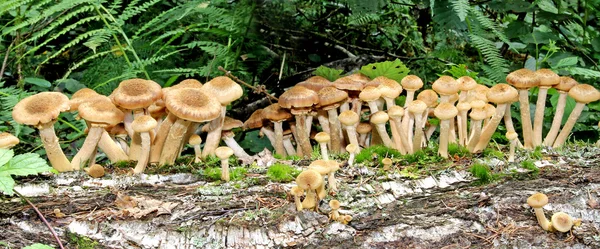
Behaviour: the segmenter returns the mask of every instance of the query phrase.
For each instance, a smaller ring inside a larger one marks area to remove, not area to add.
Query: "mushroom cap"
[[[359,95],[360,100],[364,102],[368,102],[375,101],[381,97],[381,94],[377,87],[372,86],[368,86],[364,88],[363,89]]]
[[[540,81],[538,85],[543,86],[551,87],[560,83],[560,76],[551,70],[549,69],[543,68],[536,71],[535,72]]]
[[[367,76],[361,73],[357,72],[358,73],[354,73],[347,76],[344,76],[351,80],[355,81],[360,82],[363,84],[364,84],[368,83],[371,79]]]
[[[423,101],[419,100],[415,100],[408,104],[407,108],[409,112],[414,113],[423,113],[427,108],[427,104]]]
[[[441,120],[446,120],[454,118],[458,113],[458,109],[453,105],[449,103],[440,103],[434,110],[434,115]]]
[[[318,91],[319,103],[319,105],[323,107],[328,106],[330,106],[338,104],[343,101],[345,101],[348,97],[348,93],[344,91],[338,89],[332,86],[326,86],[328,87],[324,87]]]
[[[334,199],[335,200],[331,200],[329,203],[330,208],[334,210],[335,210],[339,209],[341,205],[339,201]]]
[[[120,82],[119,86],[115,89],[111,95],[111,98],[115,105],[129,110],[146,108],[154,102],[162,97],[162,90],[159,84],[151,80],[146,80],[137,78],[135,79],[130,79]]]
[[[293,116],[289,111],[289,110],[282,108],[278,103],[274,103],[264,108],[262,114],[265,118],[273,122],[278,122],[287,120],[293,117]]]
[[[553,228],[560,232],[566,232],[570,231],[573,225],[573,220],[570,215],[567,214],[563,212],[557,212],[552,215],[551,219],[551,223]]]
[[[577,81],[570,77],[565,76],[561,76],[558,84],[553,86],[553,87],[559,91],[567,92],[573,87],[579,84]]]
[[[426,103],[427,107],[434,108],[438,103],[438,94],[434,91],[430,89],[427,89],[422,91],[418,94],[416,99],[422,101]]]
[[[302,86],[294,86],[288,90],[283,93],[279,98],[279,105],[284,108],[290,109],[295,108],[309,108],[318,103],[319,103],[319,98],[318,94],[314,91],[309,89]]]
[[[183,119],[195,122],[204,122],[212,120],[220,116],[221,112],[221,105],[214,96],[208,94],[199,89],[187,88],[189,89],[175,89],[169,92],[165,100],[165,104],[169,112],[182,119]]]
[[[475,89],[475,88],[478,84],[474,79],[468,76],[463,76],[455,80],[459,83],[459,87],[460,91],[469,91]]]
[[[243,129],[251,129],[263,127],[265,119],[263,114],[264,110],[262,109],[256,109],[251,115],[244,123],[243,125]]]
[[[358,124],[356,128],[357,133],[362,134],[366,134],[372,131],[372,127],[370,123],[364,122],[362,122]]]
[[[487,93],[489,90],[489,88],[483,85],[478,84],[473,90],[469,91],[467,95],[467,99],[470,101],[477,100],[481,100],[485,102],[487,102]]]
[[[186,79],[175,85],[171,86],[173,88],[201,88],[203,84],[199,81],[195,79]]]
[[[518,89],[528,89],[539,85],[540,81],[540,80],[537,75],[537,74],[530,70],[525,68],[524,68],[512,72],[507,75],[506,79],[507,83]]]
[[[293,186],[290,191],[291,194],[295,196],[303,196],[304,194],[304,190],[298,186]]]
[[[346,151],[350,153],[356,153],[358,149],[358,145],[353,143],[351,143],[346,146]]]
[[[404,89],[408,91],[415,91],[423,87],[423,82],[418,76],[414,75],[407,75],[401,80],[401,84]]]
[[[57,118],[61,112],[68,111],[70,107],[69,104],[69,100],[67,96],[58,92],[43,92],[24,98],[15,105],[12,112],[12,116],[15,122],[28,125],[37,126],[41,124],[48,123]]]
[[[371,115],[370,122],[376,124],[384,124],[389,120],[389,116],[386,112],[382,111],[379,111]]]
[[[355,77],[346,76],[338,79],[333,82],[334,87],[335,87],[341,90],[352,91],[360,91],[364,88],[364,84],[369,81],[368,79],[364,81],[360,79],[356,80]]]
[[[188,141],[190,145],[194,146],[195,145],[200,145],[202,141],[202,138],[197,134],[192,134],[189,139]]]
[[[316,171],[311,169],[307,169],[299,174],[296,179],[296,184],[301,188],[305,190],[315,190],[321,186],[324,182],[323,181],[323,177],[320,173]]]
[[[511,141],[518,138],[518,134],[514,131],[508,131],[505,136],[506,136],[506,138],[510,141]]]
[[[456,106],[459,112],[462,111],[467,111],[471,109],[471,104],[468,102],[459,102]]]
[[[307,88],[316,92],[320,91],[322,88],[330,86],[333,87],[333,86],[332,82],[323,77],[319,76],[313,76],[301,82],[296,84],[298,86],[302,86]]]
[[[240,120],[234,119],[230,117],[226,116],[224,119],[222,130],[225,131],[229,131],[234,129],[239,128],[243,126],[243,124]]]
[[[597,89],[592,86],[588,84],[578,84],[570,89],[568,93],[568,95],[574,99],[578,102],[583,103],[588,103],[596,101],[600,99],[600,93]]]
[[[73,93],[69,102],[70,106],[70,110],[73,111],[77,110],[79,105],[84,102],[89,101],[91,97],[92,98],[100,95],[95,91],[89,88],[83,88]]]
[[[317,172],[322,176],[324,176],[330,173],[331,171],[331,169],[328,164],[326,160],[315,160],[308,165],[308,169],[313,170]]]
[[[338,170],[339,170],[340,166],[340,165],[337,161],[333,160],[326,160],[326,162],[330,170],[330,172],[334,172]]]
[[[20,141],[18,138],[10,133],[5,132],[1,132],[3,133],[0,133],[0,148],[1,148],[5,149],[10,148],[18,144]]]
[[[99,178],[104,176],[105,175],[105,171],[103,166],[99,164],[93,164],[93,165],[86,169],[86,170],[88,174],[89,175],[94,178]]]
[[[485,119],[487,116],[487,114],[485,110],[482,109],[484,108],[479,108],[477,109],[472,109],[469,114],[469,117],[474,120],[478,120],[477,121]]]
[[[353,217],[352,219],[352,216],[348,215],[345,215],[341,216],[341,220],[342,218],[344,221],[344,222],[348,223],[348,222],[352,221]]]
[[[221,146],[216,149],[215,150],[215,154],[218,158],[222,160],[227,159],[231,156],[233,155],[233,150],[230,148],[226,146]]]
[[[437,79],[432,85],[432,89],[441,95],[451,95],[456,93],[460,90],[459,88],[459,84],[455,79],[450,76],[446,76],[444,75]]]
[[[148,132],[156,128],[157,124],[157,122],[155,119],[148,115],[144,115],[136,117],[133,121],[132,120],[131,126],[134,131],[138,133],[147,132]]]
[[[164,101],[160,100],[157,100],[157,101],[148,107],[147,110],[150,116],[156,119],[162,118],[162,117],[166,116],[167,112],[166,108],[164,105]],[[160,101],[160,102],[163,102],[159,104],[156,103]]]
[[[472,109],[477,109],[484,108],[486,104],[484,101],[480,100],[474,100],[470,102],[469,102]]]
[[[384,76],[379,76],[372,80],[372,82],[378,82],[380,83],[377,87],[382,97],[387,98],[395,98],[399,96],[403,90],[401,85],[399,83],[392,79],[388,78]]]
[[[395,118],[399,118],[403,117],[405,113],[404,108],[403,108],[399,106],[393,106],[388,108],[387,112],[390,118],[394,119]]]
[[[548,202],[548,198],[545,194],[541,193],[537,192],[539,193],[535,193],[528,198],[527,201],[528,205],[532,207],[533,208],[540,208],[547,204]]]
[[[86,120],[91,123],[101,124],[106,125],[115,125],[123,121],[124,117],[124,113],[111,102],[110,99],[106,97],[105,99],[99,98],[94,101],[89,102],[85,102],[80,105],[78,109],[80,117]]]
[[[513,87],[509,85],[504,83],[500,83],[495,85],[491,87],[487,93],[487,99],[491,102],[498,104],[502,104],[510,102],[512,102],[512,100],[518,96],[518,91]]]
[[[127,131],[125,130],[124,125],[122,122],[111,127],[109,133],[116,136],[123,135],[127,135]]]
[[[455,94],[449,95],[449,97],[448,102],[453,104],[459,100],[459,94],[457,93],[453,93]]]
[[[488,104],[485,105],[483,109],[486,113],[486,117],[491,117],[495,114],[496,110],[496,107],[488,103]]]
[[[213,96],[224,106],[228,105],[232,102],[240,98],[243,94],[243,90],[241,86],[233,81],[229,77],[223,76],[218,76],[207,82],[201,88],[204,92]]]
[[[391,159],[386,157],[387,158],[382,159],[382,163],[385,165],[391,165],[393,163]]]
[[[345,126],[351,126],[359,122],[361,120],[360,119],[359,115],[355,112],[351,110],[347,110],[342,112],[338,115],[338,118],[341,124],[342,124]]]
[[[320,132],[315,135],[315,140],[319,143],[326,143],[330,141],[330,135],[326,132]]]

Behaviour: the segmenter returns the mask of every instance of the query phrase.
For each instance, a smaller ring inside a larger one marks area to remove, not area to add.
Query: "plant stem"
[[[35,205],[27,198],[18,192],[17,190],[13,189],[14,193],[18,195],[21,199],[25,200],[34,210],[42,221],[48,228],[57,242],[60,248],[64,249],[64,247],[60,239],[55,231],[45,218],[43,215]]]

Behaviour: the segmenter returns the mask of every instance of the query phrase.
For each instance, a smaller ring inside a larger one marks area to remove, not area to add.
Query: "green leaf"
[[[575,75],[579,75],[583,76],[587,78],[596,78],[600,77],[600,72],[598,71],[593,70],[584,68],[576,67],[572,67],[568,68],[565,68],[569,73]]]
[[[34,175],[40,173],[49,171],[52,168],[48,166],[47,162],[43,159],[37,154],[31,153],[27,153],[18,155],[9,160],[7,164],[0,166],[0,175],[14,175],[21,176]]]
[[[570,57],[564,58],[558,61],[553,67],[554,68],[558,68],[572,66],[576,65],[578,61],[578,57],[574,56],[575,57]]]
[[[469,1],[467,0],[456,0],[452,2],[453,11],[454,10],[455,11],[460,20],[461,21],[465,21],[465,19],[467,15],[470,8]]]
[[[558,14],[558,8],[554,5],[553,1],[549,0],[541,0],[537,2],[539,8],[544,11],[556,14]]]
[[[14,151],[12,150],[4,149],[0,149],[0,168],[4,165],[6,164],[12,159],[14,155]]]
[[[44,244],[36,243],[34,244],[33,244],[29,246],[24,247],[21,249],[53,249],[55,248]]]
[[[11,176],[7,175],[0,175],[0,192],[1,192],[7,195],[11,196],[14,194],[13,189],[15,185],[15,183]]]
[[[399,82],[411,71],[398,59],[395,60],[369,64],[364,66],[360,69],[360,73],[364,74],[370,78],[373,79],[380,76],[384,76],[395,81]]]
[[[313,72],[314,75],[323,77],[329,80],[330,81],[334,81],[341,77],[343,70],[339,69],[329,68],[325,66],[321,65]]]
[[[259,131],[253,131],[246,133],[244,139],[240,142],[240,146],[246,150],[255,153],[261,152],[264,148],[266,148],[272,151],[273,149],[270,142],[266,136],[261,137],[257,136],[259,135]]]
[[[64,83],[64,87],[70,92],[73,93],[83,88],[86,88],[86,85],[83,84],[76,80],[72,79],[63,79],[55,81],[58,83]]]
[[[35,78],[27,77],[29,78],[24,78],[24,81],[31,84],[41,87],[45,88],[49,88],[51,87],[51,83],[48,81],[44,79],[39,78]]]

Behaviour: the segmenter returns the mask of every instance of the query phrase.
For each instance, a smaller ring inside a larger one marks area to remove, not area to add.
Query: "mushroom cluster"
[[[581,219],[574,219],[569,215],[563,212],[558,212],[553,214],[550,221],[547,219],[544,213],[543,208],[548,202],[548,198],[545,194],[537,192],[530,196],[527,200],[527,204],[533,208],[535,215],[540,226],[545,230],[551,232],[557,231],[562,232],[566,232],[570,231],[573,226],[577,226],[581,224]]]

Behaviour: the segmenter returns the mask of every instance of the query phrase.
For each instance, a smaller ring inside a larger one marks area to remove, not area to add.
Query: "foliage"
[[[280,163],[275,163],[269,167],[267,171],[267,175],[272,181],[281,182],[288,182],[293,181],[296,177],[301,171],[289,165]]]
[[[527,169],[531,171],[533,175],[538,175],[539,173],[539,168],[535,166],[535,164],[530,160],[525,160],[521,162],[521,167],[525,169]]]
[[[458,145],[457,143],[449,143],[448,146],[448,154],[452,156],[456,156],[461,157],[469,156],[470,154],[469,150],[466,147]]]
[[[273,151],[273,148],[270,142],[266,136],[259,137],[259,131],[249,131],[251,132],[246,132],[240,143],[239,143],[242,148],[246,151],[252,152],[253,153],[257,153],[262,151],[266,148],[270,150],[271,151]]]
[[[209,167],[202,170],[201,169],[201,174],[214,181],[217,181],[221,179],[221,168],[219,167]],[[243,167],[230,167],[229,170],[230,176],[230,180],[233,181],[240,180],[244,178],[247,172],[247,169]]]
[[[329,68],[325,66],[321,65],[313,72],[314,75],[323,77],[332,82],[336,80],[341,77],[343,70],[339,69]]]
[[[473,176],[477,178],[476,184],[486,184],[491,182],[497,178],[497,176],[491,173],[489,167],[483,164],[474,164],[470,166],[469,172],[474,175]]]
[[[384,76],[395,81],[399,82],[411,71],[398,59],[395,60],[369,64],[362,67],[359,72],[367,76],[372,79],[380,76]]]
[[[100,244],[96,241],[90,238],[74,233],[67,233],[68,237],[71,242],[72,243],[76,245],[76,248],[81,249],[92,249],[97,248],[98,244]]]
[[[44,244],[36,243],[25,247],[22,248],[24,249],[51,249],[55,248]]]
[[[13,195],[13,189],[15,185],[15,182],[12,176],[22,176],[35,175],[52,170],[48,165],[45,160],[39,157],[39,155],[32,153],[21,154],[14,156],[14,150],[0,149],[0,192],[7,195]]]
[[[402,156],[400,152],[394,149],[387,147],[383,145],[375,145],[362,149],[355,157],[355,163],[361,163],[371,161],[376,161],[379,165],[384,158],[399,158]]]
[[[437,148],[432,148],[428,147],[420,150],[411,154],[404,155],[402,158],[405,162],[409,164],[426,165],[434,163],[441,162],[446,159],[440,157],[437,153]]]

